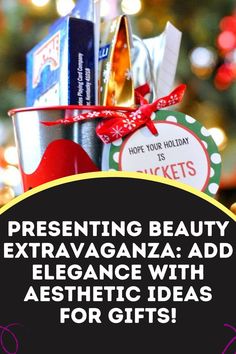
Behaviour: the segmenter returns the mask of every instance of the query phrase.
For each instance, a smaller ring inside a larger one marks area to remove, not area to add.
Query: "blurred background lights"
[[[196,47],[198,48],[194,48],[190,54],[190,56],[191,68],[194,74],[201,78],[205,78],[209,77],[213,70],[216,64],[216,55],[214,51],[212,49],[204,47]]]
[[[222,175],[219,193],[219,201],[228,206],[236,201],[236,161],[235,157],[236,145],[236,15],[235,0],[221,1],[206,0],[202,2],[198,2],[170,0],[101,0],[101,16],[105,21],[121,14],[131,15],[130,20],[133,33],[141,38],[146,38],[160,36],[168,20],[183,32],[180,54],[176,75],[175,85],[182,82],[186,83],[188,87],[186,99],[181,103],[179,110],[185,112],[199,120],[211,133],[222,154]],[[77,1],[88,5],[89,0],[0,0],[0,94],[0,205],[3,205],[22,192],[18,165],[11,120],[6,116],[9,109],[22,107],[25,103],[26,75],[25,71],[26,67],[25,62],[26,53],[46,35],[51,25],[60,17],[69,14]]]
[[[38,6],[36,7],[41,7],[46,6],[49,2],[51,0],[31,0],[33,5]]]
[[[203,47],[196,47],[192,52],[190,56],[191,63],[195,66],[203,67],[207,67],[211,66],[215,64],[215,53],[210,49]]]
[[[18,163],[18,159],[17,150],[15,146],[9,146],[8,148],[7,146],[4,152],[4,158],[7,163],[13,165],[17,165]]]
[[[107,17],[109,13],[110,9],[110,7],[109,0],[102,0],[101,3],[100,11],[101,17]]]
[[[4,184],[9,186],[14,187],[19,185],[21,181],[21,178],[19,170],[16,167],[8,165],[5,169],[4,168],[2,179]]]
[[[231,31],[236,33],[236,19],[235,14],[232,16],[227,16],[223,17],[221,21],[220,22],[220,27],[221,31]]]
[[[15,192],[14,191],[11,187],[7,186],[5,186],[1,188],[0,193],[0,207],[11,201],[15,196]]]
[[[235,50],[228,52],[230,53],[227,53],[225,57],[228,62],[235,64],[236,62],[236,49],[233,49]]]
[[[230,31],[222,31],[224,32],[220,33],[217,39],[217,43],[219,48],[224,51],[229,51],[233,49],[235,47],[236,43],[236,38],[234,33]]]
[[[133,15],[139,13],[142,7],[142,4],[140,0],[122,0],[121,4],[121,8],[124,13],[129,15]]]
[[[71,12],[75,5],[75,2],[72,0],[57,0],[56,3],[56,8],[58,13],[61,17],[65,16],[69,13]]]
[[[6,121],[7,122],[0,120],[0,146],[5,144],[9,141],[11,134],[12,129],[11,131],[11,129],[10,122]]]
[[[233,67],[231,63],[224,63],[217,69],[214,81],[216,88],[220,90],[225,90],[230,86],[234,79],[234,72]]]
[[[221,151],[226,147],[227,143],[227,137],[225,131],[221,128],[217,127],[213,127],[209,129],[208,130],[219,149]]]
[[[143,17],[137,20],[137,25],[140,33],[142,33],[142,36],[146,37],[151,36],[152,36],[152,31],[153,33],[154,26],[153,22],[149,19],[145,17]]]

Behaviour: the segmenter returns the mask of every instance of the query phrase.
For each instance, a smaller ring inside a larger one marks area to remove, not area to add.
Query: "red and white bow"
[[[136,103],[140,105],[138,108],[130,109],[131,108],[112,107],[92,106],[88,106],[89,111],[80,114],[76,116],[61,119],[51,122],[41,122],[45,125],[70,124],[77,122],[81,122],[85,120],[101,118],[103,119],[98,125],[96,129],[96,133],[104,143],[110,143],[131,133],[143,126],[146,125],[155,136],[158,132],[152,120],[152,114],[160,109],[174,105],[181,102],[187,85],[181,84],[168,95],[158,99],[151,103],[149,103],[143,96],[149,92],[149,86],[146,84],[135,90]]]

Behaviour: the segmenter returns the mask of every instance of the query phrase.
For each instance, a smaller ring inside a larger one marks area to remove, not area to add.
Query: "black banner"
[[[0,270],[1,274],[0,307],[0,353],[34,354],[97,353],[119,352],[123,353],[198,354],[232,354],[236,352],[236,315],[235,258],[236,230],[234,218],[206,199],[168,184],[137,178],[121,177],[95,178],[73,181],[52,187],[27,197],[4,212],[0,217]]]

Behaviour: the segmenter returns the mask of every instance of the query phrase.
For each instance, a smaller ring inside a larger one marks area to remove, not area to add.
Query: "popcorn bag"
[[[221,158],[216,145],[205,127],[187,114],[173,111],[172,106],[181,102],[187,85],[180,85],[173,89],[182,33],[168,22],[163,33],[159,36],[143,40],[133,35],[128,16],[124,15],[100,23],[98,1],[79,1],[71,14],[53,24],[47,37],[27,54],[27,108],[11,110],[9,114],[13,119],[16,144],[18,148],[20,168],[25,191],[43,183],[59,178],[80,173],[104,170],[131,171],[156,175],[184,183],[213,196],[218,192],[221,168]]]
[[[44,121],[51,122],[57,119],[77,116],[82,112],[93,112],[93,106],[96,102],[97,81],[96,44],[96,20],[97,4],[92,0],[87,1],[79,1],[71,14],[55,22],[49,29],[49,34],[27,54],[27,73],[26,108],[11,110],[9,114],[13,120],[15,139],[19,157],[19,167],[21,172],[23,188],[26,191],[43,183],[62,177],[85,172],[100,171],[102,144],[95,131],[97,120],[90,120],[68,126],[63,125],[55,127],[49,127],[43,124]]]
[[[124,15],[109,21],[104,22],[101,26],[100,46],[99,53],[99,80],[100,78],[99,87],[100,87],[99,98],[100,105],[117,106],[130,106],[134,105],[134,88],[132,74],[130,44],[131,46],[131,38],[130,27],[127,16]]]
[[[13,119],[15,137],[19,158],[19,166],[22,178],[23,189],[26,191],[41,184],[63,177],[80,173],[99,171],[101,158],[102,146],[102,142],[97,136],[95,130],[96,120],[66,125],[48,127],[42,122],[53,122],[60,118],[64,120],[68,117],[74,117],[83,112],[93,112],[90,106],[54,106],[52,107],[36,107],[19,109],[8,112]]]

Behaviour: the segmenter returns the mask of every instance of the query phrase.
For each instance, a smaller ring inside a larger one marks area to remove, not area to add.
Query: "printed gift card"
[[[153,121],[158,132],[158,135],[153,135],[146,126],[142,127],[126,137],[118,139],[111,143],[109,150],[105,148],[103,156],[103,166],[110,170],[129,171],[133,171],[155,175],[185,183],[211,196],[215,195],[218,189],[221,169],[221,157],[217,149],[217,147],[208,130],[193,118],[180,112],[168,111],[161,110],[156,113]]]

